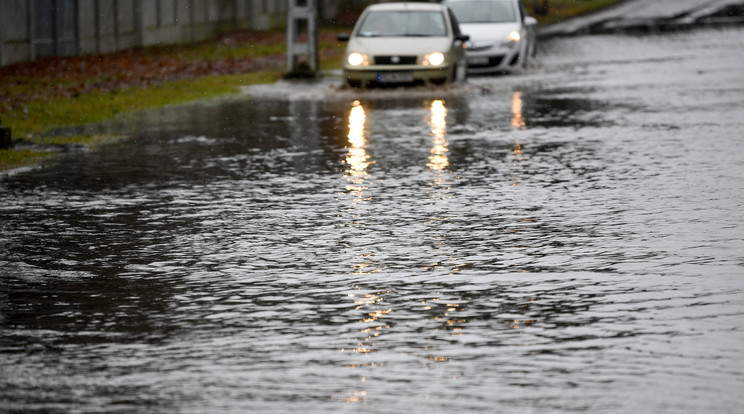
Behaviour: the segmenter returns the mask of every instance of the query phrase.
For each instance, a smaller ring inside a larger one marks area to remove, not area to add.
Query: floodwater
[[[540,61],[527,71],[506,76],[472,78],[467,86],[434,90],[339,91],[332,83],[254,88],[251,97],[163,109],[98,127],[105,131],[126,131],[136,137],[91,152],[72,154],[50,168],[3,177],[0,185],[0,412],[290,413],[399,412],[612,413],[739,413],[744,405],[744,219],[744,29],[730,28],[636,37],[618,35],[555,39],[542,44]]]

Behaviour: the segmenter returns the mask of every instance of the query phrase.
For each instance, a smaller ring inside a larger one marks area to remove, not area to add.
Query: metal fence
[[[267,30],[286,26],[288,0],[0,0],[0,65],[32,60],[38,57],[105,53],[140,46],[181,43],[203,40],[229,29],[242,28],[257,30]],[[377,2],[373,0],[318,0],[322,19],[329,19],[346,9]]]

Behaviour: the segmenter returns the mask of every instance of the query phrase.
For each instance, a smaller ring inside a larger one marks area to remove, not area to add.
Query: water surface
[[[295,95],[282,86],[252,90],[252,97],[158,110],[99,128],[135,136],[94,152],[67,156],[54,167],[3,178],[0,183],[0,397],[4,412],[311,412],[557,412],[740,412],[744,382],[744,242],[744,159],[741,136],[744,116],[741,28],[640,37],[605,36],[556,39],[543,45],[539,64],[527,71],[507,76],[471,79],[467,87],[436,90],[347,92],[325,84],[298,87]]]

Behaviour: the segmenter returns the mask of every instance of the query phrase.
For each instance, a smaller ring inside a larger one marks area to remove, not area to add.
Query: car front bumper
[[[521,62],[522,57],[520,53],[521,48],[510,49],[504,48],[491,48],[491,49],[480,51],[468,51],[466,57],[468,64],[468,73],[473,74],[479,74],[501,72],[508,71],[517,68]]]
[[[365,67],[361,69],[348,68],[344,68],[344,78],[348,81],[352,81],[370,83],[409,83],[416,82],[445,81],[452,78],[454,68],[451,66],[445,66],[433,68],[429,67],[396,65],[390,66],[375,65]]]

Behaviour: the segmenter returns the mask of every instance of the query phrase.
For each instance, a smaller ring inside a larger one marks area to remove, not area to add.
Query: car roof
[[[396,3],[385,3],[370,5],[367,9],[371,11],[388,10],[393,10],[397,11],[401,10],[432,11],[442,11],[444,8],[444,6],[440,4],[428,3],[406,2],[400,2]]]

